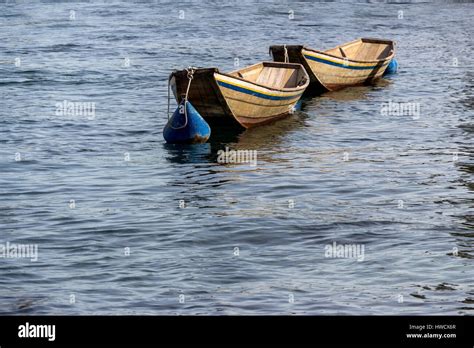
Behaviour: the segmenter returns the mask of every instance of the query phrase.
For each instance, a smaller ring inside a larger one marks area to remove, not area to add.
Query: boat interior
[[[393,52],[393,42],[389,41],[363,38],[328,50],[327,49],[324,53],[343,58],[360,61],[371,61],[380,60],[389,57]]]
[[[263,62],[229,73],[229,75],[240,78],[246,81],[272,88],[277,89],[295,88],[304,85],[307,80],[307,75],[303,68],[299,64],[268,62]]]

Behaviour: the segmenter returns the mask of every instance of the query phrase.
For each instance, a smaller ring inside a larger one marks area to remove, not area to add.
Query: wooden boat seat
[[[392,48],[390,44],[381,44],[378,42],[374,43],[369,39],[363,39],[355,42],[352,42],[346,45],[338,47],[324,51],[326,53],[335,56],[352,60],[367,61],[373,61],[381,59],[388,57],[391,53]]]
[[[255,82],[257,83],[275,88],[292,88],[297,86],[297,81],[298,71],[294,69],[286,69],[270,67],[264,67]]]
[[[246,68],[232,72],[231,75],[241,78],[247,81],[277,89],[288,88],[295,88],[304,85],[306,82],[305,74],[299,69],[291,68],[285,68],[272,66],[268,66],[261,64]]]

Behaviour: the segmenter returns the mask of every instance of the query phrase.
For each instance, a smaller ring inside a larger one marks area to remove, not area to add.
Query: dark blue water
[[[145,2],[7,2],[0,5],[0,243],[35,244],[38,248],[38,261],[22,258],[0,258],[0,314],[472,314],[474,307],[474,209],[473,198],[474,74],[472,29],[473,3],[420,3],[414,4],[279,2]],[[172,69],[194,66],[218,66],[223,72],[267,59],[269,44],[298,43],[321,49],[366,36],[397,40],[400,72],[371,86],[354,88],[304,100],[302,111],[281,122],[235,134],[214,129],[210,143],[190,146],[166,145],[160,133],[166,121],[167,78]],[[258,150],[258,166],[216,163],[216,152],[225,148]],[[326,257],[325,249],[334,243],[364,247],[364,259]],[[95,103],[95,115],[58,115],[56,104],[65,101]],[[380,111],[389,102],[418,104],[419,113],[404,115]]]

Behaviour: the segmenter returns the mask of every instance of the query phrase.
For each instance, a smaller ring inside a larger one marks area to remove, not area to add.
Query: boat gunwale
[[[330,57],[339,59],[347,62],[360,63],[372,63],[374,64],[387,61],[393,59],[395,52],[395,41],[389,40],[378,39],[366,38],[361,38],[345,43],[329,49],[322,51],[304,46],[303,45],[301,49],[301,53],[304,58],[303,49],[309,51],[324,55]],[[325,52],[344,46],[364,40],[368,40],[373,41],[373,43],[381,43],[391,44],[392,48],[390,55],[382,59],[372,60],[358,60],[342,57],[327,53]]]

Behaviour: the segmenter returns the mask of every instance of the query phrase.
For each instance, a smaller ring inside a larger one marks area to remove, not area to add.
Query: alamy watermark
[[[364,261],[365,257],[365,248],[363,244],[338,244],[334,241],[333,243],[325,246],[325,258],[348,258],[357,259],[357,261]]]
[[[69,117],[83,117],[89,120],[95,119],[95,111],[96,107],[95,102],[76,102],[64,100],[55,104],[56,110],[55,112],[56,116]]]
[[[390,100],[386,103],[382,103],[381,110],[381,116],[406,116],[410,117],[414,120],[420,119],[421,109],[420,103],[414,102],[398,102]]]
[[[4,244],[0,244],[0,259],[3,258],[7,259],[14,258],[29,258],[33,262],[38,260],[38,244],[19,244],[7,242]]]
[[[233,150],[228,148],[230,147],[225,147],[225,150],[218,150],[217,153],[218,157],[217,158],[217,162],[223,164],[244,164],[248,163],[252,166],[257,166],[257,150]]]

